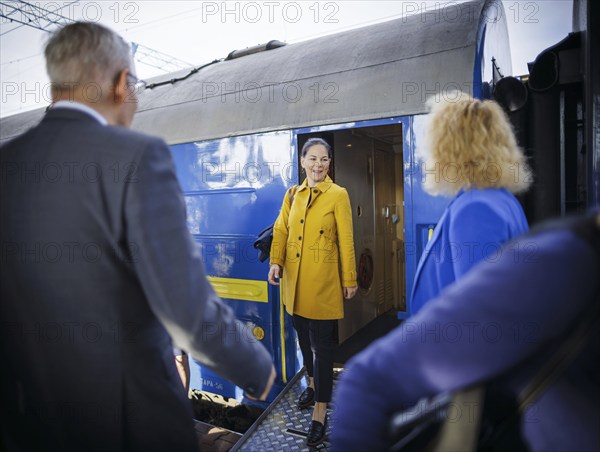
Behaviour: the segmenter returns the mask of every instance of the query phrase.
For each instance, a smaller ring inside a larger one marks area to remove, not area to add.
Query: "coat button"
[[[302,236],[299,236],[298,239],[300,242],[302,240]]]
[[[296,257],[298,257],[299,259],[300,255],[299,252],[298,254],[297,252]]]
[[[313,193],[317,194],[318,193],[318,189],[314,189],[313,192]]]
[[[319,233],[322,234],[325,232],[322,230],[320,230]]]
[[[300,223],[304,223],[304,220],[302,219],[301,218]]]

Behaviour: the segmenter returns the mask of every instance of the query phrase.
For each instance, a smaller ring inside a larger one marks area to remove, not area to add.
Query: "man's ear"
[[[120,71],[115,82],[113,100],[117,104],[123,104],[130,94],[127,84],[128,69],[124,69]]]

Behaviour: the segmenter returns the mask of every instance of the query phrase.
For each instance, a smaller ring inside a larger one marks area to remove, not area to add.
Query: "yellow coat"
[[[306,180],[297,187],[290,211],[290,188],[284,198],[280,213],[274,225],[272,246],[270,253],[270,263],[279,265],[284,269],[281,280],[283,299],[287,312],[311,319],[328,320],[344,318],[342,287],[353,287],[357,286],[351,209],[349,197],[345,189],[333,183],[327,176],[324,181],[312,188],[308,187]]]

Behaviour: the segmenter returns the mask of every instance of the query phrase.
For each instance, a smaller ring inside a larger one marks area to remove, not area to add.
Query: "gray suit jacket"
[[[183,451],[196,449],[191,409],[175,369],[170,340],[251,395],[260,395],[270,374],[271,357],[235,317],[230,309],[219,300],[206,279],[200,256],[186,226],[185,207],[168,148],[162,140],[117,127],[103,126],[85,113],[69,109],[51,109],[39,125],[1,148],[1,188],[0,192],[1,276],[0,333],[2,352],[1,390],[2,436],[7,450]]]

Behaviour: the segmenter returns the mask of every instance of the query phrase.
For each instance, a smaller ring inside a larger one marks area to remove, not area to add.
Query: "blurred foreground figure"
[[[4,451],[185,451],[197,449],[191,409],[174,364],[171,340],[210,368],[241,387],[252,397],[265,398],[276,375],[269,354],[235,318],[231,310],[218,299],[206,278],[198,250],[187,229],[185,207],[167,145],[162,140],[127,130],[137,106],[136,87],[140,88],[131,59],[130,47],[115,32],[94,23],[72,23],[54,34],[44,49],[55,102],[40,124],[0,149],[2,174],[0,194],[2,258],[0,320],[1,361],[1,429]]]
[[[507,244],[495,262],[483,262],[445,290],[415,316],[356,356],[348,365],[334,394],[335,418],[332,443],[336,451],[385,450],[389,445],[388,428],[391,414],[414,406],[419,399],[493,380],[495,389],[514,400],[584,318],[583,312],[598,301],[600,286],[600,214],[574,220],[562,220]],[[577,357],[521,416],[520,425],[525,444],[533,451],[576,451],[600,450],[600,413],[597,408],[600,401],[600,331],[595,331]]]

